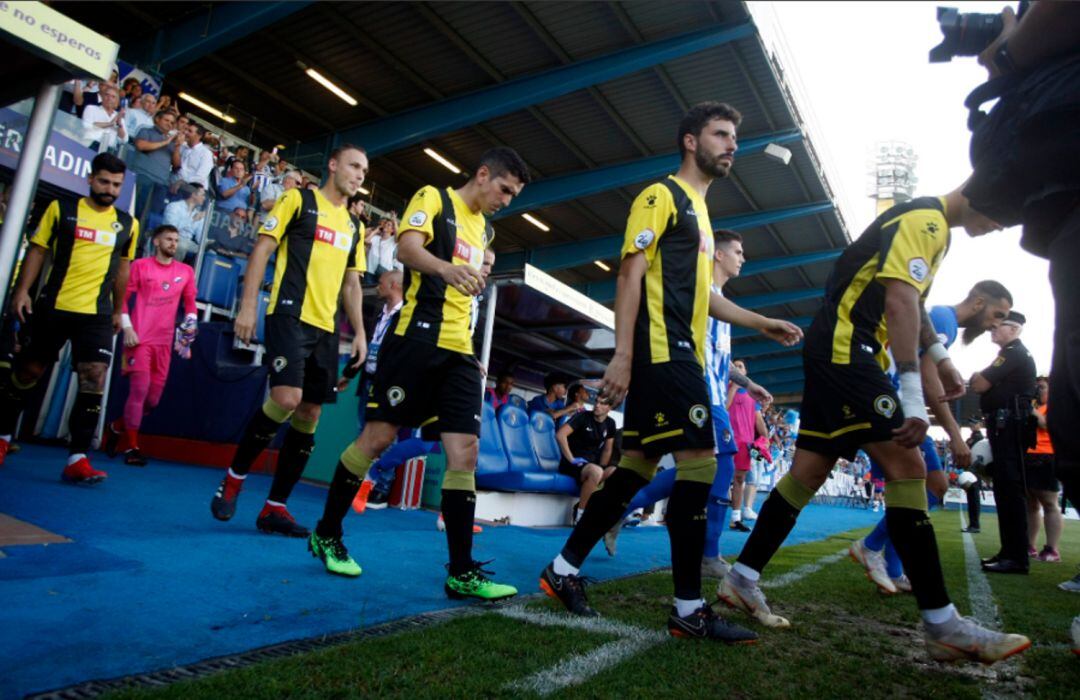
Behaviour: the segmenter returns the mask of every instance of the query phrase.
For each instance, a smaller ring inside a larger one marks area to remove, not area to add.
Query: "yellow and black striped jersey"
[[[52,266],[37,301],[63,311],[87,314],[111,314],[113,310],[112,288],[120,258],[132,261],[137,250],[138,221],[112,206],[102,213],[93,209],[85,197],[76,202],[55,200],[49,204],[30,243],[51,250]]]
[[[425,186],[414,195],[402,217],[399,234],[412,230],[425,234],[425,249],[439,259],[457,265],[470,265],[478,270],[482,267],[484,251],[493,237],[492,228],[481,212],[472,212],[452,187],[441,191],[433,186]],[[470,322],[474,298],[446,284],[442,278],[406,268],[404,280],[404,303],[395,331],[399,335],[420,340],[448,350],[472,355],[473,351]]]
[[[922,197],[891,207],[880,215],[841,255],[826,285],[825,300],[806,335],[805,355],[837,364],[848,364],[861,358],[876,360],[884,370],[890,365],[885,349],[887,338],[884,279],[898,279],[914,286],[925,300],[938,268],[948,250],[951,237],[943,198]]]
[[[305,323],[331,332],[335,330],[335,319],[341,289],[346,271],[361,272],[366,267],[363,224],[349,214],[346,205],[334,206],[319,190],[291,189],[281,196],[259,230],[260,234],[270,236],[279,242],[271,297],[267,313],[295,316]]]
[[[623,258],[636,253],[644,253],[648,266],[642,283],[641,302],[635,325],[633,359],[635,364],[654,364],[672,361],[694,361],[704,368],[709,300],[712,281],[713,234],[705,200],[694,190],[673,175],[664,180],[649,186],[632,203],[621,254]]]

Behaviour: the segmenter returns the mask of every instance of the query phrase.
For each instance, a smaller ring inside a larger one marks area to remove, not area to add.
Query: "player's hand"
[[[773,402],[773,397],[770,392],[769,392],[761,386],[751,382],[747,387],[747,393],[757,402],[761,405],[762,409],[766,409]]]
[[[802,340],[803,336],[803,332],[801,328],[793,323],[779,319],[768,318],[766,323],[760,330],[762,334],[786,347],[793,346]]]
[[[631,375],[630,360],[628,356],[616,354],[606,368],[601,384],[600,395],[610,400],[613,407],[620,405],[627,392]]]
[[[893,430],[893,441],[897,443],[903,447],[910,448],[918,447],[924,440],[929,427],[927,423],[920,419],[916,418],[907,418],[901,427]]]
[[[444,281],[462,294],[469,296],[478,296],[484,288],[485,282],[479,271],[469,265],[458,265],[448,264],[441,275]]]
[[[21,322],[25,323],[32,314],[32,301],[28,293],[23,291],[16,291],[11,302],[12,311]]]
[[[1014,10],[1010,7],[1005,7],[1001,14],[1002,20],[1002,32],[977,56],[978,63],[987,69],[989,78],[994,78],[1001,75],[1001,70],[992,58],[1016,29],[1018,22]]]
[[[965,468],[970,466],[972,457],[970,449],[962,439],[952,439],[950,442],[950,448],[953,455],[954,465]]]
[[[122,330],[123,326],[121,321],[122,313],[118,310],[113,312],[112,317],[112,329],[114,335]]]
[[[132,348],[139,344],[139,339],[137,334],[133,328],[123,328],[124,343],[125,347]]]
[[[355,336],[351,346],[352,352],[350,367],[358,373],[367,356],[367,341],[362,331]]]
[[[250,308],[247,304],[242,304],[240,310],[234,322],[234,332],[237,338],[246,344],[249,344],[254,335],[256,324],[256,313],[254,308]]]
[[[937,370],[944,392],[941,401],[949,401],[961,398],[965,394],[966,390],[963,378],[950,359],[946,358],[937,365]]]

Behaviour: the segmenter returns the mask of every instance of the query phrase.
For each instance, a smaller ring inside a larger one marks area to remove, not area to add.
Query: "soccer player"
[[[185,316],[180,328],[182,334],[194,335],[197,324],[194,271],[190,266],[174,259],[178,251],[180,236],[176,227],[163,225],[154,229],[151,235],[155,255],[134,261],[131,266],[121,317],[125,347],[122,372],[129,377],[130,386],[122,417],[107,425],[104,440],[104,449],[110,457],[115,456],[121,437],[126,437],[125,464],[144,467],[147,461],[138,448],[138,432],[142,419],[158,405],[167,380],[173,347],[178,306],[183,303]],[[135,298],[134,309],[128,314],[133,294]]]
[[[701,565],[702,575],[721,578],[731,566],[720,556],[719,543],[732,501],[730,497],[736,466],[734,460],[737,444],[726,407],[729,385],[743,387],[753,399],[767,405],[772,397],[766,390],[749,380],[731,360],[731,327],[729,323],[710,317],[705,351],[705,367],[711,405],[712,424],[717,462],[717,471],[710,490],[706,510],[706,535]],[[741,235],[734,231],[720,230],[714,234],[714,249],[712,293],[722,296],[722,288],[731,279],[738,276],[745,261]],[[661,472],[634,496],[626,511],[631,512],[670,497],[676,480],[677,470],[668,469]],[[604,544],[609,555],[615,556],[616,540],[622,526],[621,520],[604,535]]]
[[[347,199],[356,194],[368,171],[368,159],[362,147],[344,143],[329,154],[327,182],[319,189],[289,189],[278,201],[263,224],[248,263],[240,309],[234,324],[236,337],[249,343],[256,328],[257,296],[270,254],[277,250],[273,287],[265,324],[266,355],[270,364],[270,396],[251,418],[228,471],[211,502],[212,516],[225,522],[234,516],[240,490],[253,462],[288,420],[289,424],[279,456],[269,495],[255,523],[260,531],[305,538],[310,532],[295,522],[285,503],[303,472],[312,450],[322,404],[336,401],[339,335],[335,323],[339,297],[352,327],[357,330],[351,349],[355,367],[364,361],[367,347],[362,324],[362,298],[359,274],[364,268],[364,225],[347,211]]]
[[[708,386],[704,375],[708,316],[752,327],[788,344],[802,336],[797,326],[746,311],[712,292],[714,241],[704,195],[714,179],[726,177],[733,163],[740,113],[724,103],[708,102],[693,106],[679,124],[677,142],[683,159],[677,173],[644,189],[633,202],[627,224],[615,300],[616,351],[605,372],[601,393],[616,406],[627,395],[621,461],[600,491],[596,493],[559,555],[541,572],[540,587],[576,615],[597,616],[588,603],[579,569],[597,542],[621,518],[631,498],[654,477],[660,456],[672,453],[677,470],[666,517],[670,539],[675,602],[667,623],[671,635],[739,642],[752,642],[757,635],[721,620],[701,596],[701,562],[706,536],[706,509],[717,468]]]
[[[1006,317],[1012,306],[1012,294],[1000,283],[992,280],[984,280],[975,284],[963,301],[954,306],[935,306],[927,313],[939,340],[946,349],[950,349],[963,327],[963,345],[969,344],[985,332],[997,327]],[[868,577],[884,593],[910,592],[911,588],[899,558],[888,536],[887,518],[883,517],[867,537],[852,544],[849,553],[852,559],[864,567]],[[971,454],[947,402],[940,400],[941,387],[933,360],[924,354],[920,362],[923,386],[933,412],[950,437],[950,447],[957,465],[963,467],[970,465]],[[931,507],[943,501],[948,485],[933,439],[927,435],[920,447],[927,469],[927,489],[928,503]],[[885,473],[877,461],[871,460],[871,475],[875,483],[884,485]],[[899,374],[890,355],[889,376],[894,388],[899,389]]]
[[[25,326],[25,341],[12,361],[12,370],[0,384],[0,464],[5,457],[28,393],[58,356],[60,350],[68,340],[72,345],[72,361],[78,377],[78,388],[69,419],[69,456],[61,478],[69,483],[92,484],[104,480],[108,474],[92,467],[87,456],[98,421],[106,376],[113,353],[114,334],[120,329],[121,306],[131,262],[137,250],[138,221],[113,206],[124,182],[126,166],[119,158],[105,152],[93,158],[89,179],[89,196],[74,200],[55,200],[49,204],[25,254],[20,278],[12,297],[12,311]],[[35,301],[31,299],[30,290],[39,277],[47,254],[52,254],[52,267]]]
[[[762,571],[793,528],[799,514],[827,478],[838,458],[852,459],[860,447],[881,464],[886,476],[885,496],[888,531],[909,579],[923,619],[927,649],[934,660],[974,660],[991,663],[1025,650],[1031,643],[1025,636],[995,633],[959,616],[946,591],[933,528],[927,513],[926,468],[918,449],[929,427],[918,361],[919,346],[936,366],[945,401],[963,394],[964,384],[921,304],[948,248],[951,228],[962,225],[970,235],[978,235],[998,226],[971,209],[959,188],[943,197],[920,197],[885,210],[841,256],[827,282],[825,301],[807,334],[804,355],[805,385],[797,447],[791,469],[771,493],[735,565],[723,580],[717,593],[727,605],[744,611],[768,627],[788,627],[789,621],[772,613],[758,584]],[[900,397],[885,373],[887,342],[899,370]]]
[[[516,588],[491,581],[471,555],[475,505],[475,473],[482,408],[483,370],[474,355],[470,327],[472,301],[485,288],[481,268],[493,232],[486,218],[507,205],[531,179],[525,164],[514,150],[500,146],[485,152],[471,178],[459,189],[425,186],[412,197],[398,233],[398,259],[406,266],[405,302],[394,331],[384,341],[367,407],[367,421],[360,436],[343,450],[330,487],[322,519],[309,540],[309,548],[333,575],[358,576],[362,572],[342,542],[342,522],[373,460],[391,444],[401,426],[420,427],[439,433],[447,464],[442,491],[442,508],[450,560],[444,590],[449,597],[494,600],[516,595]]]

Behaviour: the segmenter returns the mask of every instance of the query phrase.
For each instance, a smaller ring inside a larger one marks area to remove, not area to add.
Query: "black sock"
[[[701,562],[705,544],[706,524],[706,506],[711,485],[696,481],[676,480],[669,498],[666,520],[671,544],[671,558],[675,598],[683,600],[696,600],[701,598]]]
[[[352,473],[339,461],[337,465],[327,496],[323,515],[316,527],[316,533],[322,537],[340,537],[342,533],[342,523],[346,514],[360,487],[363,478]]]
[[[282,423],[268,416],[261,406],[249,422],[232,461],[231,468],[236,474],[243,475],[247,474],[255,460],[274,438]]]
[[[945,585],[933,527],[926,512],[910,508],[888,506],[885,512],[888,533],[909,579],[920,610],[938,609],[949,605],[950,601]]]
[[[13,381],[14,375],[13,371],[7,370],[0,379],[0,435],[13,434],[19,418],[24,406],[26,394],[29,390],[16,386]]]
[[[291,426],[286,433],[282,448],[279,453],[276,470],[268,498],[272,501],[284,504],[290,496],[293,489],[303,473],[314,446],[314,434],[302,432]]]
[[[567,541],[561,553],[563,557],[571,566],[580,567],[591,551],[607,531],[619,521],[637,492],[650,482],[632,469],[618,467],[604,483],[604,487],[591,496],[588,505]]]
[[[473,569],[472,548],[476,496],[475,491],[448,489],[443,487],[441,509],[443,516],[450,560],[449,565],[450,576],[456,576]]]
[[[95,430],[100,416],[102,394],[79,391],[76,396],[69,418],[69,429],[70,437],[69,450],[71,454],[85,453],[89,451]]]
[[[769,497],[764,503],[759,513],[758,519],[737,561],[758,572],[762,571],[783,543],[793,528],[800,512],[785,499],[777,489],[773,489]]]

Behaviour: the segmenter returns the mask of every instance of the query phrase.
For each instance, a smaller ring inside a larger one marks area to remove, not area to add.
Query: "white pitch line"
[[[497,609],[497,613],[506,617],[544,626],[553,626],[564,627],[589,632],[631,638],[631,637],[658,636],[660,640],[664,639],[664,634],[604,618],[572,616],[567,614],[542,611],[530,611],[518,606],[510,606],[505,608]]]
[[[759,587],[763,589],[784,587],[793,583],[820,570],[826,566],[841,560],[848,555],[848,549],[844,548],[833,554],[827,555],[813,562],[803,565],[774,578],[759,582]]]

